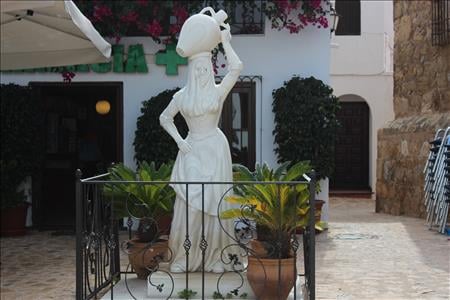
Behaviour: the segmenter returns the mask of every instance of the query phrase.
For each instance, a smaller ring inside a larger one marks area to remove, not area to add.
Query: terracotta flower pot
[[[167,256],[168,245],[168,241],[163,241],[157,242],[151,245],[146,242],[139,242],[135,239],[128,241],[128,246],[127,250],[129,251],[128,258],[129,256],[129,261],[139,279],[146,279],[150,273],[149,268],[155,267],[157,265],[157,261],[156,256],[159,255],[165,257]]]
[[[155,236],[162,236],[170,234],[171,226],[173,215],[169,214],[167,215],[158,216],[153,219],[142,218],[139,222],[138,229],[136,233],[136,239],[143,241],[153,241]]]
[[[24,204],[19,206],[2,210],[1,213],[1,236],[18,236],[25,235],[26,231],[25,225],[28,205]]]
[[[160,233],[160,235],[168,235],[170,234],[171,226],[173,216],[171,213],[170,215],[166,215],[162,216],[157,219],[158,225],[158,229]]]
[[[249,245],[252,250],[251,255],[255,257],[256,258],[266,258],[270,255],[268,254],[276,255],[275,251],[275,245],[273,245],[273,248],[270,248],[270,244],[264,241],[261,241],[256,239],[252,239]],[[289,251],[289,255],[293,256],[293,251],[291,248]],[[268,249],[273,249],[272,253],[268,253]]]
[[[252,250],[251,256],[252,255],[258,258],[266,258],[268,254],[267,255],[267,251],[264,246],[264,242],[257,240],[253,239],[250,241],[250,245],[249,245]]]
[[[293,258],[281,259],[282,260],[274,259],[259,259],[249,255],[248,262],[247,277],[250,285],[258,300],[272,300],[276,299],[283,300],[287,298],[295,283],[296,276],[294,275],[295,261]]]

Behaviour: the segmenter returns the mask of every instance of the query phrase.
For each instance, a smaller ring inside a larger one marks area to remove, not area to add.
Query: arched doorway
[[[331,189],[336,190],[370,190],[369,177],[369,153],[370,121],[370,109],[364,99],[356,95],[344,95],[339,97],[341,108],[337,116],[342,126],[337,131],[337,140],[335,148],[335,172],[331,179],[330,184]]]

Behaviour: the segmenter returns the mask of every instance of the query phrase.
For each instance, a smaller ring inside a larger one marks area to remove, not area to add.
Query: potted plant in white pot
[[[226,198],[227,202],[240,205],[240,207],[227,210],[221,213],[221,219],[244,219],[251,220],[256,226],[257,238],[251,241],[251,247],[249,251],[247,275],[250,284],[257,298],[262,300],[275,299],[286,299],[296,280],[294,275],[295,261],[292,242],[297,228],[303,228],[308,224],[309,200],[308,182],[294,184],[241,184],[236,185],[233,195]],[[301,180],[302,175],[312,170],[308,162],[300,162],[289,167],[290,163],[285,163],[273,171],[267,164],[257,165],[254,172],[249,171],[246,167],[239,165],[234,166],[235,181],[262,182],[286,182]],[[316,223],[316,229],[321,229],[321,223]]]
[[[109,180],[119,181],[118,183],[106,183],[103,190],[108,199],[112,199],[115,218],[126,218],[131,217],[139,221],[139,225],[133,238],[125,242],[125,248],[129,256],[129,261],[139,279],[146,279],[150,273],[152,268],[158,264],[157,260],[163,258],[167,255],[168,247],[167,235],[169,234],[170,230],[171,217],[173,213],[173,206],[175,198],[175,193],[171,187],[167,184],[149,184],[148,182],[155,181],[169,181],[172,168],[172,164],[163,164],[157,169],[154,162],[149,164],[145,161],[140,163],[136,171],[122,164],[118,164],[109,169]],[[145,181],[148,183],[129,183],[120,181]]]

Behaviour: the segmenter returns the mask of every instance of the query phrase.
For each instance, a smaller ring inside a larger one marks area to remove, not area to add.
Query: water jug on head
[[[194,15],[188,18],[183,25],[181,30],[176,48],[176,52],[183,57],[190,57],[196,54],[204,52],[209,52],[213,49],[220,43],[221,39],[220,27],[221,25],[229,28],[229,25],[224,23],[228,16],[223,10],[219,10],[217,13],[210,7],[206,7],[201,10],[200,13]],[[211,16],[205,14],[206,10],[210,12]]]

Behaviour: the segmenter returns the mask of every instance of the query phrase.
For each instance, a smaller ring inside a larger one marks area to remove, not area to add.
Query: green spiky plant
[[[194,298],[197,294],[197,292],[193,290],[189,289],[183,289],[183,290],[178,292],[178,297],[181,299],[190,299]]]
[[[172,213],[175,196],[174,190],[167,184],[144,184],[122,182],[118,183],[109,183],[105,184],[103,190],[108,199],[111,199],[115,217],[118,218],[125,218],[130,216],[130,215],[140,219],[139,226],[136,236],[140,242],[149,242],[155,240],[160,230],[156,227],[156,222],[158,218]],[[169,181],[172,169],[172,164],[162,164],[158,169],[154,162],[148,163],[143,161],[135,171],[121,163],[113,166],[109,170],[109,180],[120,181]]]
[[[226,201],[235,205],[240,205],[240,208],[232,208],[221,213],[222,219],[246,219],[253,220],[256,224],[258,240],[262,241],[269,258],[283,258],[290,258],[291,239],[297,228],[305,228],[309,220],[309,192],[308,183],[302,182],[294,184],[237,184],[234,190],[234,195],[227,197]],[[274,170],[266,164],[258,165],[253,173],[243,165],[234,165],[234,181],[265,182],[281,182],[300,181],[303,175],[311,171],[310,163],[305,161],[294,164],[289,168],[290,162],[286,162]],[[322,230],[322,222],[316,222],[316,229]],[[281,249],[277,250],[279,242]]]

